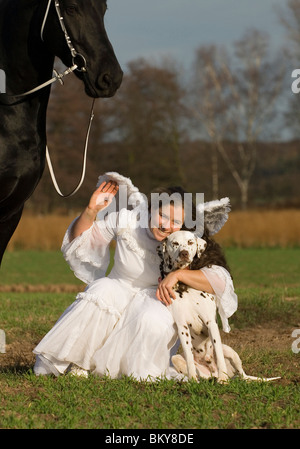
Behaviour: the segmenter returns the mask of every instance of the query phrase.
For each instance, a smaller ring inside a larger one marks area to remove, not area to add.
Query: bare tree
[[[234,46],[234,59],[229,57],[226,51],[215,46],[211,47],[201,47],[197,52],[195,62],[195,72],[194,85],[197,93],[194,99],[193,112],[230,171],[240,191],[241,197],[241,206],[244,210],[247,206],[250,181],[257,163],[257,141],[269,134],[270,130],[270,125],[275,116],[276,108],[276,102],[281,92],[284,73],[278,62],[271,61],[268,54],[269,42],[267,35],[255,29],[246,33],[241,40],[237,41]],[[235,149],[234,153],[228,150],[226,142],[230,141]],[[213,172],[213,179],[217,174]]]
[[[201,47],[197,50],[194,65],[192,86],[191,107],[192,112],[201,131],[204,135],[212,144],[211,170],[212,174],[212,190],[213,198],[219,197],[219,171],[218,156],[217,152],[225,137],[227,130],[227,124],[223,118],[229,106],[228,103],[228,90],[225,89],[225,80],[223,67],[228,65],[228,56],[225,49],[212,46]]]
[[[126,148],[129,174],[136,177],[147,169],[148,176],[151,177],[151,171],[160,172],[162,181],[177,182],[184,183],[185,177],[180,158],[180,145],[184,136],[183,125],[184,107],[183,102],[184,90],[180,82],[178,73],[172,61],[164,61],[159,64],[152,64],[141,59],[130,62],[121,89],[115,98],[110,100],[109,105],[115,128],[118,132],[119,139]]]
[[[300,59],[300,0],[288,0],[282,5],[276,7],[280,21],[286,30],[289,44],[287,51],[289,52],[289,56],[293,58],[295,62],[299,63]]]
[[[299,89],[299,71],[298,74],[297,79],[290,77],[295,69],[300,69],[300,0],[289,0],[283,4],[285,5],[280,5],[277,10],[280,21],[286,31],[287,44],[286,49],[286,55],[288,60],[286,64],[287,68],[288,78],[287,82],[289,83],[286,88],[287,107],[285,115],[285,123],[288,129],[291,130],[293,137],[300,139],[300,121],[299,98],[299,92],[292,92],[291,86],[295,83]]]

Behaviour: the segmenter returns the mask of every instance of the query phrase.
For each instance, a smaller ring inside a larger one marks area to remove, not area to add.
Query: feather
[[[147,206],[147,199],[145,195],[140,192],[138,188],[134,185],[129,177],[126,177],[116,172],[108,172],[98,177],[97,188],[101,185],[102,182],[114,181],[120,186],[126,186],[126,192],[127,208],[134,208],[138,206],[140,207]]]
[[[228,197],[226,197],[219,200],[215,200],[208,202],[200,204],[197,208],[199,213],[204,213],[204,222],[207,229],[210,235],[213,235],[220,231],[220,230],[224,225],[228,219],[228,213],[231,211],[230,200]]]

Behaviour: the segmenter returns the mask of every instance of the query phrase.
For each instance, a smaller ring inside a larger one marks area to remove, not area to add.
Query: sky
[[[267,32],[270,37],[271,48],[275,50],[283,45],[285,37],[285,31],[279,22],[275,7],[285,5],[285,0],[108,0],[108,9],[105,20],[107,32],[115,50],[116,55],[124,70],[128,62],[137,58],[142,57],[151,60],[158,60],[167,55],[172,57],[185,67],[189,66],[193,60],[195,49],[204,44],[224,44],[230,50],[232,43],[240,39],[247,29],[255,28]]]

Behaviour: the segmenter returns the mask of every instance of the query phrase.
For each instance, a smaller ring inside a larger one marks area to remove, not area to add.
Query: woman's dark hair
[[[224,254],[222,249],[218,243],[210,237],[207,229],[204,225],[204,232],[201,238],[205,240],[207,244],[205,251],[202,254],[200,259],[196,257],[192,263],[190,268],[194,270],[200,269],[204,267],[210,267],[213,265],[223,266],[230,274],[230,269],[228,265]],[[160,194],[164,193],[170,196],[175,193],[179,194],[181,198],[181,203],[183,207],[184,203],[184,194],[187,193],[182,187],[178,186],[173,186],[165,188],[163,187],[155,189],[152,193],[156,193]],[[191,206],[192,215],[192,219],[195,223],[196,217],[196,206],[193,200]],[[184,222],[181,230],[195,231],[195,227],[193,228],[187,228]],[[148,207],[150,213],[151,210],[151,196],[148,202]],[[172,201],[169,203],[172,204]]]
[[[205,240],[207,244],[205,251],[202,253],[201,258],[195,257],[192,263],[190,268],[194,270],[200,269],[204,267],[210,267],[213,265],[223,266],[230,274],[230,269],[227,263],[226,258],[220,245],[213,239],[209,235],[207,228],[204,228],[204,233],[201,238]]]

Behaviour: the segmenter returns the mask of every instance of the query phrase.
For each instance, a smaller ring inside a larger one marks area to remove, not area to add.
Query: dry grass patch
[[[225,246],[252,247],[289,247],[300,246],[300,210],[296,209],[291,209],[287,210],[280,210],[260,211],[256,210],[246,211],[235,211],[231,212],[228,222],[216,236],[216,240]],[[41,215],[33,215],[25,212],[7,250],[22,249],[56,250],[60,248],[64,234],[71,221],[75,218],[76,214],[69,216],[65,216],[57,214]]]
[[[8,250],[21,249],[55,250],[61,247],[62,240],[67,228],[74,217],[64,216],[56,214],[42,215],[33,215],[25,213],[22,218],[17,229],[8,246]]]
[[[300,245],[300,210],[294,209],[289,210],[280,210],[260,211],[256,210],[250,211],[242,211],[232,212],[228,221],[221,231],[217,234],[216,239],[222,244],[226,246],[253,247],[291,247]]]

